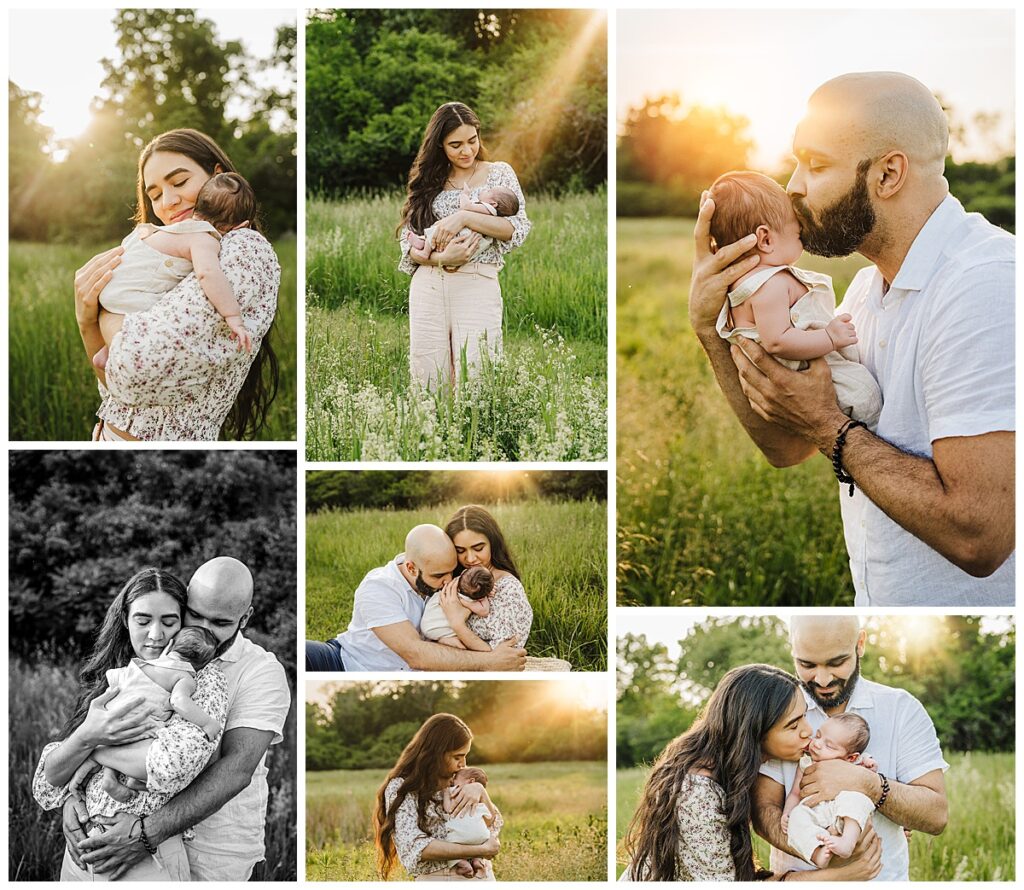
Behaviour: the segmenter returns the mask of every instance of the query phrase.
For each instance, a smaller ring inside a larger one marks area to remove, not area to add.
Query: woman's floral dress
[[[248,228],[225,233],[221,241],[220,264],[241,307],[243,320],[252,337],[252,354],[240,350],[228,327],[204,293],[194,272],[146,311],[125,316],[121,330],[112,340],[106,370],[106,386],[99,385],[102,402],[96,413],[102,420],[140,439],[172,441],[215,441],[276,313],[281,269],[273,249],[263,236]]]
[[[515,638],[519,646],[525,648],[532,624],[533,612],[522,584],[514,575],[506,574],[497,579],[490,603],[490,613],[486,616],[479,616],[471,613],[467,619],[467,626],[493,649],[506,639]]]

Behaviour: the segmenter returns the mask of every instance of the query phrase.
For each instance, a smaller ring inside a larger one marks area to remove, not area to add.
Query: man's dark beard
[[[414,583],[417,590],[424,597],[428,598],[438,592],[442,588],[431,588],[423,579],[422,571],[417,568],[417,575]]]
[[[871,165],[871,160],[864,160],[858,164],[856,181],[848,192],[832,204],[821,211],[817,218],[807,206],[802,196],[794,195],[792,201],[799,220],[801,239],[805,250],[813,254],[824,257],[845,257],[857,251],[876,225],[876,216],[871,203],[866,183],[867,173]]]
[[[226,640],[216,647],[214,658],[220,658],[231,646],[240,632],[241,628],[241,624],[243,619],[239,619],[235,632]]]
[[[821,697],[816,692],[820,687],[816,684],[801,680],[801,684],[816,704],[826,712],[832,711],[848,702],[852,695],[859,676],[859,669],[860,657],[855,652],[855,668],[852,674],[844,680],[834,680],[827,688],[839,688],[838,694],[827,698]]]

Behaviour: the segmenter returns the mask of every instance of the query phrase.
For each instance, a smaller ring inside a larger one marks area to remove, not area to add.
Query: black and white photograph
[[[246,881],[296,880],[296,460],[294,452],[214,451],[64,451],[12,451],[9,460],[9,727],[9,879],[19,881]]]

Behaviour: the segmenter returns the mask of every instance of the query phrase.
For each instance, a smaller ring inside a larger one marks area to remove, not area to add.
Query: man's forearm
[[[455,670],[482,671],[492,669],[492,650],[485,652],[458,649],[427,641],[421,641],[405,658],[410,667],[416,670]]]
[[[160,809],[146,818],[147,835],[156,839],[155,844],[164,841],[199,823],[217,811],[246,787],[252,779],[252,770],[228,756],[211,763],[190,785],[174,797]]]
[[[948,805],[945,795],[931,788],[921,785],[903,784],[890,780],[890,790],[885,803],[879,811],[894,823],[907,829],[921,831],[933,835],[941,834],[947,824],[948,814]],[[876,801],[881,797],[881,780],[876,777],[879,791],[871,800]]]
[[[755,832],[764,839],[773,847],[799,859],[801,855],[788,845],[787,833],[783,831],[781,825],[782,809],[774,804],[767,804],[754,801],[752,820]]]
[[[772,466],[781,468],[798,464],[814,454],[814,446],[802,438],[763,419],[753,410],[741,387],[736,367],[732,359],[728,342],[722,339],[714,329],[697,332],[698,339],[708,358],[717,383],[731,409],[750,438],[762,452]]]
[[[992,522],[998,514],[997,499],[977,496],[968,501],[963,491],[952,491],[940,475],[933,460],[904,452],[859,426],[849,432],[843,451],[843,465],[866,496],[895,522],[963,570],[978,577],[992,574],[1013,550],[1013,531],[1012,512],[1005,523]],[[998,502],[1012,501],[1013,472],[1012,463],[1005,482],[1008,488]],[[817,445],[822,452],[830,451],[833,443],[824,440]]]

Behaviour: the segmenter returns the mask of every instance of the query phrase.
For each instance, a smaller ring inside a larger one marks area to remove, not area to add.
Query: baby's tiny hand
[[[856,344],[858,341],[855,328],[851,321],[852,316],[848,312],[834,318],[827,324],[826,328],[835,349],[839,349]]]
[[[252,345],[251,336],[244,324],[240,316],[227,316],[225,320],[238,342],[240,352],[243,348],[247,353],[252,353]]]

